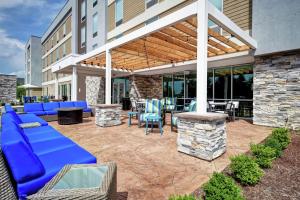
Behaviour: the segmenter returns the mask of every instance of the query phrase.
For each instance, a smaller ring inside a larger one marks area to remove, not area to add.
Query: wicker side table
[[[67,165],[54,177],[37,193],[28,197],[28,199],[41,200],[58,200],[81,199],[90,200],[94,199],[105,200],[117,200],[117,168],[115,163],[110,162],[110,163],[95,164]]]

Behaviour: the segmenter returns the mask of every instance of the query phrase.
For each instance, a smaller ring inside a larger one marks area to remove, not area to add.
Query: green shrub
[[[275,138],[270,136],[270,137],[267,138],[265,142],[265,146],[271,147],[271,148],[275,149],[276,157],[280,157],[282,154],[282,150],[283,150],[282,146],[279,141],[279,140]]]
[[[263,168],[270,168],[273,160],[276,158],[276,151],[274,148],[260,144],[254,145],[256,144],[250,144],[252,153],[255,157],[255,160],[258,165]]]
[[[286,147],[290,144],[291,140],[291,137],[288,129],[284,128],[275,128],[277,129],[273,129],[271,136],[272,138],[276,138],[279,142],[281,145],[282,149],[288,148]]]
[[[228,177],[221,173],[214,173],[210,180],[206,183],[203,187],[205,194],[205,199],[208,200],[242,200],[246,199],[242,196],[241,190],[236,184],[232,178]]]
[[[230,168],[233,173],[234,178],[239,181],[243,184],[246,185],[253,185],[259,182],[262,176],[263,176],[263,172],[253,158],[250,157],[243,154],[230,158],[231,160]]]
[[[171,200],[198,200],[196,198],[191,195],[183,195],[185,196],[177,195],[173,195],[168,199]]]

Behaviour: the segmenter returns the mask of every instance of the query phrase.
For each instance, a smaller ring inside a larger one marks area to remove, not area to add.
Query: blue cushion
[[[86,101],[75,101],[74,104],[75,107],[80,107],[86,109],[84,108],[88,108],[87,103]]]
[[[43,107],[42,103],[25,103],[24,106],[24,111],[27,112],[42,111],[43,111]]]
[[[57,109],[58,107],[59,109],[59,103],[57,102],[50,102],[46,103],[43,103],[43,107],[44,111],[52,111]]]
[[[74,107],[74,103],[70,101],[66,101],[64,102],[59,102],[61,108],[72,107]]]
[[[10,118],[11,116],[11,120],[12,119],[18,124],[22,123],[22,120],[18,114],[15,113],[17,112],[12,111],[5,114],[8,115]]]
[[[23,143],[27,144],[27,142],[23,136],[20,132],[16,127],[5,127],[7,128],[3,128],[1,136],[1,144],[3,145],[12,143],[21,142],[25,142]]]
[[[22,142],[16,142],[18,143],[13,143],[7,144],[2,146],[3,150],[4,153],[14,179],[17,183],[23,183],[31,180],[41,176],[45,174],[45,170],[42,164],[37,156]]]
[[[19,115],[18,115],[22,122],[23,123],[39,122],[42,126],[46,126],[49,124],[46,121],[39,117],[34,114],[21,114]]]
[[[44,112],[48,115],[57,115],[57,111],[55,110],[48,110],[50,111],[46,111]]]
[[[14,112],[14,110],[11,105],[7,104],[5,104],[5,112]]]
[[[43,165],[45,169],[46,173],[42,176],[38,178],[28,182],[20,184],[17,184],[17,192],[20,198],[24,199],[29,195],[35,193],[40,189],[54,176],[62,169],[64,165],[69,164],[91,164],[97,162],[96,158],[88,152],[80,147],[76,145],[76,146],[69,147],[59,150],[47,153],[39,156],[39,158]]]
[[[49,132],[51,131],[48,132],[44,132],[32,134],[28,134],[24,133],[25,137],[24,135],[25,140],[28,140],[28,143],[41,142],[41,141],[52,140],[58,138],[65,137],[59,133],[60,132],[54,131]],[[25,138],[26,137],[28,138]]]
[[[47,114],[46,113],[45,111],[31,111],[26,113],[30,114],[34,114],[38,116],[42,116]]]
[[[92,109],[90,108],[87,108],[83,109],[83,112],[92,112]]]
[[[40,155],[58,150],[68,147],[76,145],[73,141],[65,137],[59,137],[54,139],[41,141],[35,142],[33,142],[30,144],[33,152],[37,155],[39,156]]]

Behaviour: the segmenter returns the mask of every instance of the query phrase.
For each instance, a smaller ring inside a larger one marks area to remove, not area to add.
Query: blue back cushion
[[[67,101],[63,102],[59,102],[61,108],[74,107],[74,103],[70,101]]]
[[[4,155],[5,155],[8,164],[15,181],[18,183],[24,183],[39,177],[45,174],[45,170],[42,164],[39,159],[28,147],[28,146],[23,143],[24,142],[18,141],[20,142],[6,144],[2,146]]]
[[[80,107],[85,109],[86,107],[87,109],[87,102],[85,101],[75,101],[74,104],[75,107]]]
[[[43,111],[43,107],[42,103],[25,103],[24,107],[24,111],[27,112],[42,111]]]
[[[5,112],[14,112],[14,110],[11,105],[7,104],[5,104]]]
[[[18,115],[18,114],[15,113],[17,112],[12,111],[5,114],[10,118],[5,119],[7,120],[12,119],[15,123],[20,124],[22,123],[22,121]]]
[[[43,103],[43,107],[44,111],[51,111],[56,109],[59,108],[59,103],[57,102],[49,102],[47,103]]]

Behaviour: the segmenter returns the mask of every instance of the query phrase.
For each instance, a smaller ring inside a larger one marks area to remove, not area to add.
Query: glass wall
[[[245,65],[243,66],[229,67],[210,69],[208,69],[207,92],[207,96],[208,100],[217,101],[239,101],[239,107],[238,111],[237,116],[244,117],[252,117],[253,103],[253,67],[250,65]],[[176,102],[180,105],[183,105],[187,102],[196,97],[196,71],[187,71],[186,72],[176,73],[172,75],[165,75],[163,78],[163,93],[164,97],[177,97],[178,101]]]

